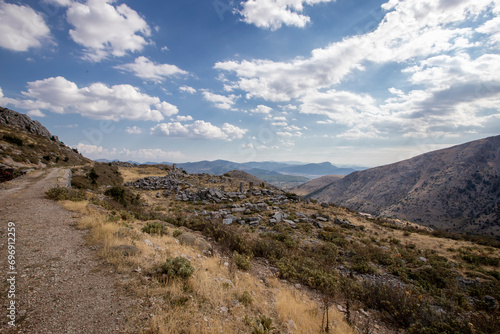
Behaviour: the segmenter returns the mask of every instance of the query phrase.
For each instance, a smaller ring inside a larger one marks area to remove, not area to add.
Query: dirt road
[[[135,301],[116,285],[122,277],[98,259],[95,252],[85,245],[84,240],[85,231],[78,230],[71,225],[75,223],[73,214],[52,201],[44,198],[44,192],[57,184],[64,185],[68,180],[68,170],[52,169],[47,171],[35,171],[15,180],[0,185],[0,284],[1,290],[0,333],[129,333],[138,332],[125,322],[128,310]],[[15,264],[10,268],[8,262],[8,247],[11,243],[11,252],[15,250]],[[9,324],[10,309],[15,300],[15,328]],[[15,228],[15,243],[10,234]]]

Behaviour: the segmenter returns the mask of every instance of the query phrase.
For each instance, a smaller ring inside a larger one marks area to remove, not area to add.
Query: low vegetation
[[[118,183],[102,182],[100,168],[115,167],[104,164],[96,168],[95,187],[84,191],[86,202],[66,202],[68,206],[77,205],[80,212],[85,212],[81,225],[90,229],[89,241],[102,244],[102,256],[122,270],[142,269],[136,277],[136,293],[157,301],[150,306],[153,316],[149,321],[149,333],[166,333],[165,328],[182,328],[188,332],[206,333],[219,332],[319,332],[328,328],[330,332],[347,333],[355,327],[360,331],[382,327],[394,332],[423,333],[496,333],[500,331],[500,294],[499,253],[498,244],[454,238],[389,220],[368,219],[349,210],[312,201],[304,202],[292,194],[286,194],[287,204],[274,205],[271,199],[250,195],[245,199],[218,203],[177,201],[171,196],[158,196],[158,191],[132,189],[119,184],[119,174],[110,169],[107,175],[116,175]],[[206,213],[228,210],[242,202],[259,203],[269,202],[267,211],[232,212],[240,219],[258,214],[263,217],[257,227],[246,223],[225,225],[219,215]],[[199,187],[213,187],[214,182],[222,182],[228,191],[239,188],[239,181],[226,176],[182,175]],[[210,241],[214,248],[211,252],[180,244],[176,238],[185,233],[194,233],[199,238]],[[141,255],[119,256],[108,250],[125,242],[138,248]],[[295,219],[295,227],[286,222],[270,223],[269,219],[278,211],[288,213],[288,218]],[[146,168],[125,168],[125,181],[143,177]],[[78,203],[91,203],[107,209],[93,221],[88,207]],[[49,190],[53,199],[70,199],[65,190]],[[320,225],[299,218],[306,215],[320,221]],[[123,228],[130,232],[125,238],[116,237]],[[151,171],[163,175],[167,171]],[[198,315],[194,324],[192,314]],[[87,175],[91,168],[79,175]],[[90,183],[92,178],[85,176]]]

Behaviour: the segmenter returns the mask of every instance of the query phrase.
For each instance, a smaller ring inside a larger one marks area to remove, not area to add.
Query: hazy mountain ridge
[[[500,135],[424,154],[401,162],[352,173],[328,186],[310,197],[360,211],[378,215],[391,216],[417,222],[424,225],[447,229],[454,231],[500,235]]]

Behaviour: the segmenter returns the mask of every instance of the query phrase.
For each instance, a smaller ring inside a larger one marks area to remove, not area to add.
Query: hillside
[[[427,226],[458,232],[468,232],[476,234],[488,234],[500,236],[500,136],[496,136],[424,154],[408,160],[363,171],[355,172],[333,183],[322,190],[311,194],[313,198],[347,207],[357,211],[409,220]]]
[[[326,176],[319,177],[311,180],[293,188],[290,191],[300,196],[306,196],[310,194],[315,191],[320,190],[325,187],[345,177],[341,175],[324,175]]]
[[[418,226],[391,219],[372,219],[348,209],[311,200],[301,200],[298,196],[265,186],[244,172],[236,171],[227,175],[189,174],[168,166],[120,166],[101,164],[96,171],[99,176],[91,193],[86,185],[79,190],[75,182],[73,191],[53,190],[54,197],[90,200],[71,204],[85,211],[95,210],[101,217],[81,218],[103,249],[120,248],[135,251],[131,256],[103,252],[104,259],[124,271],[132,274],[127,285],[136,297],[152,301],[148,312],[142,304],[138,311],[153,315],[147,321],[148,333],[182,333],[186,327],[192,332],[265,333],[256,329],[265,320],[280,333],[318,333],[326,329],[323,317],[325,309],[336,319],[330,328],[330,333],[369,332],[375,334],[412,333],[416,334],[454,332],[479,333],[496,333],[500,330],[498,302],[500,298],[499,273],[499,244],[490,238],[468,238],[431,232]],[[170,269],[180,257],[191,274],[185,275]],[[108,187],[112,183],[101,176],[107,167],[117,183],[122,180],[123,186]]]
[[[0,107],[0,181],[8,180],[23,173],[24,170],[32,168],[41,168],[53,166],[72,166],[91,162],[73,149],[60,142],[57,136],[52,135],[40,122],[31,120],[27,115],[18,113],[9,109]]]

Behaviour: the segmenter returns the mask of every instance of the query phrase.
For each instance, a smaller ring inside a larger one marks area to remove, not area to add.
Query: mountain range
[[[457,232],[500,236],[500,136],[495,136],[432,152],[403,161],[362,171],[356,171],[342,178],[334,180],[326,186],[321,182],[306,196],[322,201],[332,203],[362,212],[408,220],[427,226]],[[307,183],[302,187],[308,187]]]
[[[329,162],[315,163],[287,162],[276,162],[272,161],[239,163],[225,160],[219,160],[209,161],[205,160],[196,162],[176,163],[177,167],[184,169],[187,173],[205,173],[215,175],[221,175],[232,170],[241,170],[265,180],[266,182],[266,176],[277,176],[281,175],[290,176],[300,176],[299,181],[304,182],[304,177],[308,179],[315,178],[326,175],[346,175],[355,171],[365,169],[366,167],[357,166],[346,168],[335,166]],[[147,162],[143,164],[165,164],[172,165],[171,162]],[[111,162],[108,160],[99,158],[98,162]],[[133,161],[128,161],[131,163],[138,163]]]

